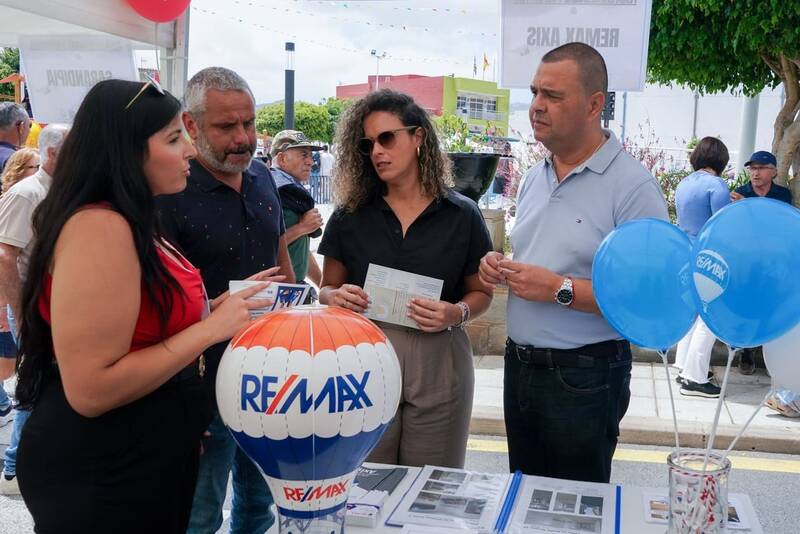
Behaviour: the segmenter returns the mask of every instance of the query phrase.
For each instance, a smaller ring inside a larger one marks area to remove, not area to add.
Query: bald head
[[[541,59],[541,63],[551,63],[569,60],[573,61],[577,64],[582,86],[588,95],[598,92],[606,93],[608,89],[608,76],[605,61],[598,51],[592,47],[583,43],[571,42],[560,46],[546,53]]]

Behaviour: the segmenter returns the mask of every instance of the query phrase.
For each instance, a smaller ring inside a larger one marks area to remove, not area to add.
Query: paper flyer
[[[642,493],[644,518],[646,522],[667,524],[669,519],[669,499],[667,490],[663,489],[645,489]],[[752,521],[748,513],[748,508],[744,503],[745,496],[741,494],[729,494],[728,499],[728,519],[727,528],[730,530],[750,530],[752,527]]]
[[[279,309],[297,306],[304,303],[310,290],[310,286],[303,284],[289,284],[272,282],[263,290],[254,295],[252,298],[263,299],[268,299],[272,301],[272,305],[268,307],[251,309],[250,312],[251,319],[254,319],[266,313]],[[257,281],[229,281],[229,290],[231,294],[261,283]]]
[[[436,300],[440,299],[444,281],[429,277],[370,263],[364,285],[364,291],[369,295],[371,303],[365,314],[370,319],[419,329],[418,325],[408,317],[407,303],[413,298],[421,297]]]
[[[507,474],[484,474],[449,468],[425,466],[407,493],[403,498],[386,523],[391,526],[418,525],[443,531],[448,528],[465,529],[477,531],[491,531],[507,491],[511,475]]]
[[[615,533],[616,495],[616,486],[609,484],[591,483],[531,476],[525,476],[519,494],[508,532],[512,534],[538,534],[542,533],[553,534],[611,534]]]

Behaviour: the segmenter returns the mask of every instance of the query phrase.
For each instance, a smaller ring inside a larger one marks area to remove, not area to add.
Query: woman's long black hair
[[[153,195],[143,170],[148,138],[165,127],[180,113],[181,103],[169,93],[163,94],[149,86],[128,106],[132,99],[143,87],[142,83],[117,80],[107,80],[98,83],[90,90],[76,113],[72,127],[66,138],[58,156],[49,193],[36,210],[33,217],[34,244],[22,293],[21,344],[17,365],[18,379],[16,396],[21,407],[32,407],[39,393],[43,380],[55,370],[51,327],[41,316],[38,306],[57,240],[68,219],[82,206],[97,203],[107,203],[130,223],[141,269],[141,282],[155,306],[164,325],[172,304],[168,287],[180,288],[156,255],[155,239],[161,239]]]

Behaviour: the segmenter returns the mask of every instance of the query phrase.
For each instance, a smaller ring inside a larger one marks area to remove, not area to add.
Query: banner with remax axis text
[[[501,86],[509,88],[528,88],[535,70],[543,55],[554,48],[570,42],[582,42],[590,45],[599,51],[605,59],[609,72],[609,91],[642,91],[645,84],[651,7],[652,0],[503,0],[501,6],[502,29],[501,44]]]

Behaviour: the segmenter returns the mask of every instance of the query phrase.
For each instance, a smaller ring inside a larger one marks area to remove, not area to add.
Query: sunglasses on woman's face
[[[396,141],[396,132],[416,130],[420,126],[407,126],[401,128],[385,131],[379,134],[373,139],[368,137],[364,137],[359,140],[357,147],[360,153],[367,156],[371,155],[375,142],[376,142],[386,149],[392,149]]]

